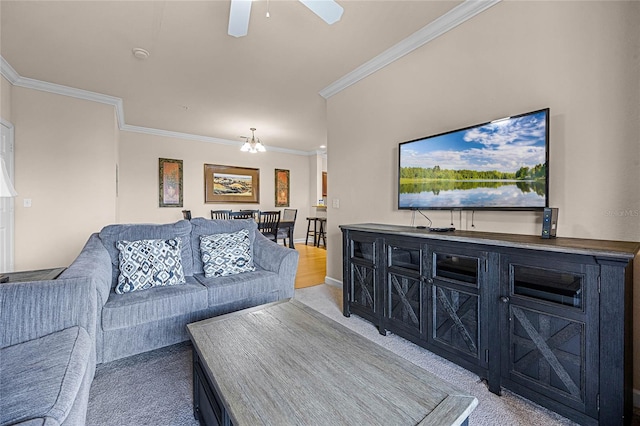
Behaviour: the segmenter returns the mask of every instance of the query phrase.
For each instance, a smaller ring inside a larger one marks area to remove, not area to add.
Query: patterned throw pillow
[[[231,275],[255,270],[251,254],[251,245],[248,229],[243,229],[234,233],[224,233],[200,236],[200,246],[204,267],[205,277],[214,277]]]
[[[181,238],[174,239],[160,240],[117,241],[116,245],[119,252],[119,266],[120,274],[115,289],[115,293],[122,294],[147,289],[158,286],[185,284],[185,279],[181,259]]]

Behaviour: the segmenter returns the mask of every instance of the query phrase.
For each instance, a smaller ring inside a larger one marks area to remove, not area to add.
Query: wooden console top
[[[598,240],[561,237],[544,239],[539,236],[471,231],[431,232],[427,229],[418,229],[414,227],[397,225],[372,223],[349,225],[340,225],[340,229],[377,233],[391,233],[398,235],[443,241],[460,242],[502,247],[517,248],[594,256],[602,258],[633,259],[640,250],[640,243],[634,242]]]

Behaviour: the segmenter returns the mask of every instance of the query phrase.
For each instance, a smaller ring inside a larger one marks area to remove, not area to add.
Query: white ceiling
[[[240,142],[239,136],[249,134],[249,127],[257,127],[256,135],[268,146],[312,152],[326,143],[325,99],[318,94],[321,90],[459,5],[461,1],[417,1],[337,0],[345,11],[340,21],[330,26],[296,0],[273,0],[269,2],[270,18],[266,18],[267,0],[257,0],[253,3],[248,36],[236,38],[227,35],[230,1],[59,1],[1,0],[0,54],[20,76],[121,98],[124,106],[124,122],[129,125],[186,133]],[[132,48],[142,47],[151,53],[147,60],[139,60],[132,55]]]

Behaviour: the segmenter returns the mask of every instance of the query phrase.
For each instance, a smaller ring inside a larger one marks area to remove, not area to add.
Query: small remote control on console
[[[453,227],[430,227],[429,230],[431,232],[446,232],[455,231],[455,228]]]

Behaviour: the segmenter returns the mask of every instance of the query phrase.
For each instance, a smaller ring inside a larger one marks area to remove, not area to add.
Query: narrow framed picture
[[[181,160],[159,158],[159,207],[183,207],[183,161]]]
[[[275,207],[290,207],[290,174],[289,170],[279,169],[275,169]]]
[[[205,191],[205,203],[259,203],[259,169],[253,168],[247,168],[234,166],[205,164],[204,169]]]

